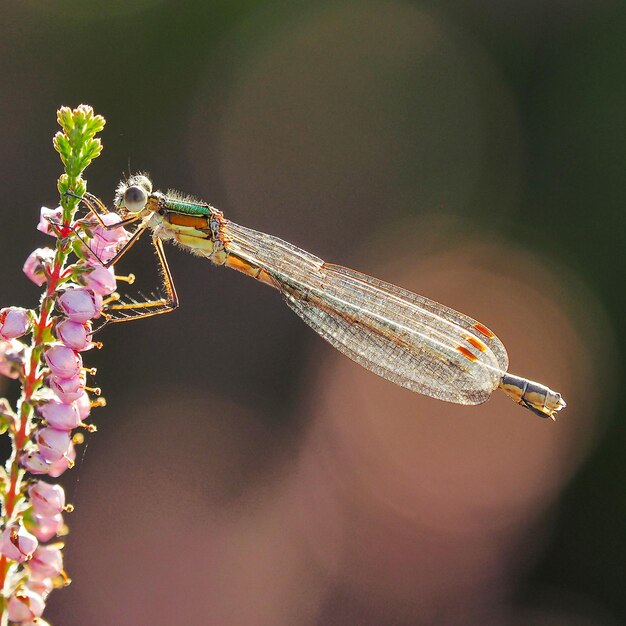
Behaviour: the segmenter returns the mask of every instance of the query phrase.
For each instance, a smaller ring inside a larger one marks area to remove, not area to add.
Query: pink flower
[[[120,246],[128,241],[131,234],[122,227],[115,228],[108,230],[97,223],[92,230],[93,237],[89,242],[89,246],[92,252],[92,256],[99,262],[106,263],[114,258]],[[106,225],[112,225],[117,223],[121,220],[120,216],[115,213],[109,213],[101,216]]]
[[[63,403],[70,403],[80,398],[83,394],[86,381],[85,373],[81,371],[78,375],[70,378],[60,378],[53,376],[49,378],[48,383],[50,388]]]
[[[39,451],[28,451],[30,452],[25,452],[21,455],[19,460],[20,466],[30,473],[35,475],[48,474],[51,465],[45,460]]]
[[[39,545],[34,552],[29,564],[30,569],[37,578],[48,578],[58,576],[63,569],[63,559],[59,543],[56,545]]]
[[[101,296],[90,289],[83,287],[69,288],[61,294],[57,299],[57,304],[60,310],[72,321],[82,323],[86,322],[91,319],[99,317],[102,311],[103,304]]]
[[[60,513],[65,508],[65,494],[62,487],[57,484],[52,484],[39,480],[29,486],[28,492],[33,506],[34,513],[41,515],[54,515]]]
[[[54,250],[47,248],[38,248],[32,252],[24,263],[23,270],[27,277],[38,286],[40,286],[47,281],[47,277],[44,268],[49,267],[53,263],[54,255]]]
[[[69,468],[73,467],[75,461],[76,455],[76,451],[73,443],[70,443],[70,446],[66,455],[57,461],[50,464],[48,473],[51,477],[55,478],[59,476],[65,472]]]
[[[34,515],[34,524],[31,529],[33,534],[42,542],[48,541],[62,531],[64,527],[64,522],[63,517],[60,513],[50,516]]]
[[[44,598],[53,590],[54,586],[53,580],[50,578],[36,578],[32,577],[25,582],[28,589],[40,595]],[[21,626],[28,626],[29,623],[33,626],[46,626],[47,622],[38,619],[36,623],[35,622],[21,623]]]
[[[55,345],[45,351],[44,356],[45,360],[54,376],[58,378],[71,378],[77,375],[81,371],[82,365],[82,357],[73,349],[63,345]]]
[[[76,405],[78,409],[81,420],[83,421],[90,415],[91,409],[91,401],[88,394],[85,391],[76,401]]]
[[[48,427],[40,429],[36,433],[34,439],[38,447],[39,453],[44,460],[49,463],[54,463],[66,455],[69,449],[71,442],[71,434],[67,431],[63,431]]]
[[[81,423],[81,418],[77,407],[75,403],[68,404],[55,400],[51,400],[40,407],[39,412],[46,421],[49,426],[58,430],[71,430],[78,427]]]
[[[0,374],[13,379],[17,379],[23,370],[26,346],[20,341],[15,339],[8,341],[0,340]]]
[[[104,296],[109,295],[115,291],[117,286],[115,276],[114,268],[112,267],[107,268],[102,265],[97,265],[89,272],[81,275],[80,280],[85,286],[91,289],[97,294]]]
[[[30,559],[38,544],[37,538],[30,533],[19,523],[12,523],[5,528],[0,537],[0,553],[9,559],[18,562],[23,562]]]
[[[31,324],[29,313],[27,310],[19,307],[9,307],[0,309],[0,338],[7,340],[13,339],[21,336],[25,334],[29,331]]]
[[[8,602],[8,617],[11,622],[23,623],[28,621],[32,621],[42,615],[45,605],[44,599],[37,593],[26,588],[22,588],[11,596]],[[37,624],[42,623],[38,621]]]
[[[107,229],[98,224],[93,230],[93,235],[92,239],[95,243],[97,241],[104,245],[116,245],[125,243],[130,239],[130,234],[122,227]],[[111,226],[120,222],[121,218],[117,213],[112,212],[101,215],[102,220],[107,226]]]
[[[93,240],[89,242],[89,250],[87,251],[89,255],[89,260],[101,264],[106,263],[113,259],[117,253],[117,247],[114,245],[105,244],[98,240]]]
[[[59,225],[62,221],[62,208],[58,207],[54,209],[49,209],[45,207],[41,207],[40,212],[40,219],[36,229],[47,235],[55,236],[55,231],[50,222],[51,221]]]
[[[58,339],[66,346],[75,350],[81,351],[89,349],[93,346],[91,339],[91,329],[88,322],[83,323],[75,322],[69,319],[65,319],[56,325],[55,332]]]

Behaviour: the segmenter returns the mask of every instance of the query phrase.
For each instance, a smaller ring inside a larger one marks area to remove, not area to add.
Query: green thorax
[[[191,215],[200,216],[209,216],[214,214],[216,210],[208,204],[185,199],[179,199],[168,196],[164,196],[162,200],[162,205],[169,211]]]

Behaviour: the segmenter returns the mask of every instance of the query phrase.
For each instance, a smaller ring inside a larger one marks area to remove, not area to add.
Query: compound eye
[[[124,192],[124,207],[131,212],[138,212],[145,208],[147,201],[147,193],[145,189],[136,185],[128,187]]]

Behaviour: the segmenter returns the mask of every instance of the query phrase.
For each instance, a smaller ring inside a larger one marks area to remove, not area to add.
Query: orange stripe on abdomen
[[[226,266],[241,272],[275,288],[277,287],[276,283],[268,273],[258,266],[252,264],[236,256],[230,254],[226,257],[225,264]]]

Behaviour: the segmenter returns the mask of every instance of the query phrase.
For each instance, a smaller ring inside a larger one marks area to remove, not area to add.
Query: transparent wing
[[[291,308],[320,335],[353,360],[380,376],[409,389],[442,400],[463,404],[478,404],[485,401],[498,385],[508,366],[507,352],[499,339],[475,320],[436,302],[353,270],[330,264],[278,238],[228,222],[223,231],[229,240],[226,250],[247,262],[264,270],[269,274]]]

